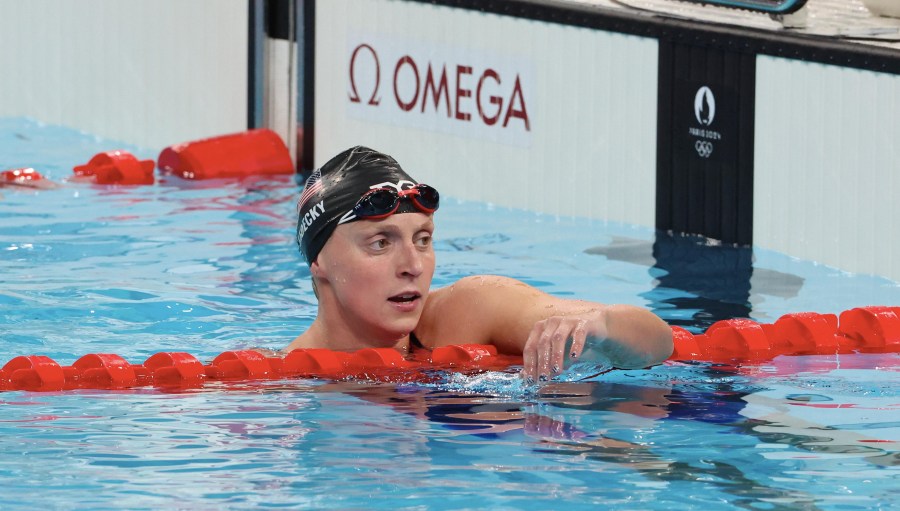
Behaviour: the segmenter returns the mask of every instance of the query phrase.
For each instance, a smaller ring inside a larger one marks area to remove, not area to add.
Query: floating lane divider
[[[296,349],[281,357],[270,357],[253,350],[225,351],[205,365],[192,355],[184,352],[163,352],[154,354],[141,364],[133,365],[117,354],[87,354],[68,366],[62,366],[51,358],[40,355],[18,356],[7,362],[0,370],[0,390],[39,391],[57,391],[75,389],[125,389],[148,386],[167,387],[198,387],[209,381],[244,381],[292,378],[363,378],[371,380],[398,382],[431,380],[440,371],[475,372],[506,369],[522,363],[521,357],[499,355],[495,346],[464,344],[436,348],[425,356],[409,360],[393,348],[369,348],[350,353],[321,349]],[[773,324],[762,324],[746,319],[722,320],[710,326],[704,334],[696,335],[680,327],[673,327],[674,351],[669,360],[739,364],[760,362],[784,355],[830,355],[846,353],[900,353],[900,307],[875,306],[851,309],[840,314],[795,313],[782,316]]]
[[[55,391],[78,389],[124,389],[149,386],[168,387],[197,387],[208,381],[244,381],[292,378],[344,378],[355,377],[381,381],[425,381],[441,370],[470,371],[501,370],[521,363],[521,357],[498,355],[496,347],[488,345],[456,345],[436,348],[426,360],[408,360],[397,350],[390,348],[369,348],[350,353],[319,349],[296,349],[281,357],[270,357],[253,350],[225,351],[206,366],[191,354],[180,352],[163,352],[152,355],[143,364],[133,365],[117,354],[88,354],[78,359],[70,366],[62,366],[51,358],[40,355],[18,356],[6,363],[0,371],[0,390]]]
[[[164,148],[158,156],[157,165],[161,171],[179,176],[185,179],[205,179],[239,177],[253,175],[294,175],[294,168],[289,150],[279,135],[271,130],[262,128],[189,142],[177,144]]]
[[[719,321],[710,326],[704,334],[696,335],[680,327],[673,327],[674,351],[669,360],[721,362],[759,362],[783,355],[830,355],[848,353],[900,353],[900,307],[882,306],[872,306],[851,309],[840,314],[794,313],[782,316],[773,324],[762,324],[746,319],[735,319]]]
[[[294,175],[294,167],[289,150],[278,134],[271,130],[262,128],[171,145],[162,150],[157,160],[140,160],[128,151],[116,150],[97,153],[87,163],[73,167],[74,177],[102,185],[149,185],[155,182],[154,170],[157,166],[161,172],[174,175],[190,180],[240,177],[266,175]],[[2,179],[11,182],[20,182],[34,177],[12,173],[26,169],[14,169],[3,173]]]
[[[0,184],[26,185],[29,183],[45,180],[43,176],[33,168],[18,168],[16,169],[3,170],[0,174]]]
[[[151,160],[139,160],[132,154],[123,150],[114,150],[99,153],[94,156],[85,164],[74,167],[73,172],[77,178],[92,179],[94,183],[105,185],[109,184],[138,185],[151,184],[155,182],[154,174],[155,162]]]

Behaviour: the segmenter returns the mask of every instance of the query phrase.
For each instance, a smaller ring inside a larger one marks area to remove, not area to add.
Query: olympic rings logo
[[[710,141],[698,140],[695,143],[695,148],[699,156],[703,158],[708,158],[712,154],[713,150],[713,145]]]

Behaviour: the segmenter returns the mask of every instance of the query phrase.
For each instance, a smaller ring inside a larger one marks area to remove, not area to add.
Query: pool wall
[[[900,75],[846,67],[762,55],[757,58],[757,92],[755,162],[754,243],[804,259],[814,260],[851,271],[879,274],[900,282],[900,208],[895,197],[900,196],[900,89]],[[900,50],[894,58],[900,61]]]
[[[30,117],[41,122],[68,126],[105,138],[156,149],[172,144],[248,128],[248,5],[246,0],[131,0],[125,3],[114,0],[36,0],[30,1],[0,0],[0,67],[4,75],[0,105],[0,117]]]
[[[553,214],[583,216],[704,235],[729,243],[751,244],[847,270],[900,279],[900,235],[894,198],[900,194],[900,150],[895,142],[900,132],[900,52],[893,48],[790,33],[651,16],[579,2],[539,1],[463,1],[333,0],[315,3],[315,16],[305,22],[314,30],[314,92],[314,151],[309,160],[316,167],[348,145],[364,143],[393,154],[416,175],[453,196]]]
[[[579,216],[704,235],[729,243],[752,244],[849,271],[874,274],[900,281],[900,228],[895,197],[900,195],[900,145],[900,51],[895,47],[860,44],[831,38],[662,17],[575,1],[365,0],[297,1],[235,0],[33,1],[0,0],[0,67],[7,77],[0,99],[0,116],[25,116],[156,150],[171,144],[263,125],[279,131],[306,172],[350,144],[366,144],[393,154],[416,175],[458,198],[567,216]]]

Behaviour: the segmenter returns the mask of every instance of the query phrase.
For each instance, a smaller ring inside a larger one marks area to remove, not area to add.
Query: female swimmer
[[[286,348],[326,348],[336,350],[391,347],[406,353],[417,347],[429,349],[445,345],[467,343],[495,345],[500,353],[523,356],[525,378],[546,380],[561,372],[568,361],[578,361],[587,343],[616,368],[642,368],[663,362],[673,351],[671,327],[647,309],[624,305],[611,305],[554,297],[515,279],[486,275],[466,277],[447,287],[430,290],[436,260],[431,240],[435,229],[433,216],[441,201],[437,190],[410,177],[391,156],[358,145],[337,155],[310,176],[298,203],[297,242],[309,265],[319,309],[313,324]]]

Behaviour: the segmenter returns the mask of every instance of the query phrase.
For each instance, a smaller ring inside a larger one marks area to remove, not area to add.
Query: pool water
[[[704,364],[670,363],[642,371],[614,371],[587,382],[550,384],[540,390],[524,387],[513,370],[473,375],[448,374],[435,384],[308,380],[220,383],[178,392],[147,388],[122,391],[0,392],[0,509],[543,509],[900,509],[900,377],[897,354],[854,355],[787,357],[737,368]],[[0,119],[0,170],[30,165],[64,186],[38,191],[0,187],[0,365],[18,355],[43,354],[66,366],[87,353],[116,353],[137,364],[158,351],[186,351],[207,362],[222,351],[254,347],[281,348],[313,321],[316,306],[307,271],[293,240],[297,183],[290,177],[193,183],[168,177],[152,186],[106,187],[64,182],[73,168],[101,150],[126,149],[143,158],[155,158],[159,150],[133,147],[25,119]],[[510,275],[556,295],[647,306],[669,322],[700,332],[717,319],[741,316],[768,323],[789,312],[837,313],[861,305],[900,305],[900,285],[884,279],[847,273],[764,250],[719,246],[698,238],[665,235],[642,227],[509,210],[450,198],[438,213],[436,287],[479,272]]]

